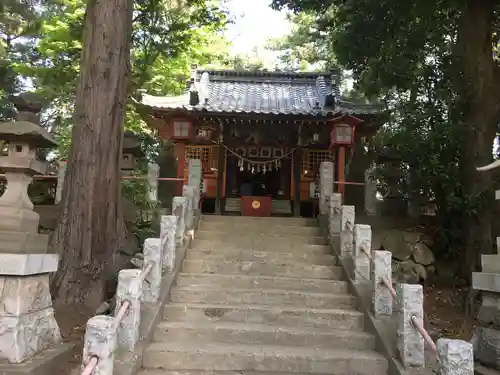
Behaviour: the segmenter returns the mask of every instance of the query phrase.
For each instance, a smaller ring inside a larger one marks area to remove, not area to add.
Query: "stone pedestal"
[[[5,359],[12,363],[21,363],[61,340],[60,330],[55,319],[49,287],[49,275],[57,270],[58,256],[54,254],[47,254],[48,236],[38,233],[39,215],[33,211],[33,205],[28,196],[27,190],[34,174],[45,172],[45,164],[35,159],[36,148],[49,146],[55,144],[49,134],[37,125],[29,122],[20,121],[9,123],[5,123],[0,126],[0,138],[9,142],[9,155],[0,158],[0,169],[6,171],[7,187],[0,200],[0,327],[0,359]]]

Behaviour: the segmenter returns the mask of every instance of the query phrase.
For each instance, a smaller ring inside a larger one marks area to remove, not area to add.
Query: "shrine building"
[[[350,185],[344,185],[346,163],[356,142],[364,137],[373,135],[382,123],[381,109],[365,104],[354,104],[341,99],[337,75],[331,72],[321,73],[303,73],[252,71],[231,71],[195,70],[184,95],[173,97],[161,97],[142,94],[137,106],[146,114],[147,122],[161,139],[172,139],[175,143],[175,155],[178,162],[177,177],[187,179],[187,159],[192,158],[201,159],[204,171],[204,205],[212,206],[216,214],[240,213],[244,215],[261,216],[278,215],[309,216],[315,201],[314,183],[318,179],[320,162],[331,161],[335,164],[335,190],[342,193]]]

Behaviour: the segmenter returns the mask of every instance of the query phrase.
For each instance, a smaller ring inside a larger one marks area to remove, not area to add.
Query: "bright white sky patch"
[[[235,22],[229,26],[226,32],[226,36],[232,45],[231,51],[235,54],[243,54],[252,55],[255,48],[258,48],[258,56],[264,60],[266,67],[272,68],[277,60],[277,53],[265,49],[265,45],[268,39],[273,38],[281,37],[288,34],[291,29],[291,24],[286,18],[286,12],[273,11],[270,7],[271,0],[229,0],[227,6],[232,16],[235,18]]]

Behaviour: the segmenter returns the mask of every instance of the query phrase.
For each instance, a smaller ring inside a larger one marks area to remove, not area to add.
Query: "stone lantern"
[[[36,149],[53,147],[55,142],[46,130],[31,121],[14,121],[0,124],[0,139],[8,143],[8,155],[0,157],[0,168],[5,174],[7,182],[6,190],[0,198],[0,319],[2,327],[0,343],[0,359],[5,359],[11,363],[21,363],[61,340],[60,331],[54,316],[49,288],[49,275],[57,270],[58,258],[57,254],[47,254],[48,246],[48,235],[38,233],[39,215],[35,212],[27,190],[34,174],[44,174],[46,167],[45,163],[36,159]]]
[[[136,135],[130,132],[126,132],[124,135],[122,149],[121,169],[124,174],[130,174],[137,166],[138,159],[144,156],[141,146],[140,142]]]

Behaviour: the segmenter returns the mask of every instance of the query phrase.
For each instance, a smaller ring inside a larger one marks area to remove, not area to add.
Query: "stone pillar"
[[[334,171],[334,163],[327,161],[323,161],[320,166],[319,206],[320,212],[322,214],[327,214],[329,210],[326,197],[333,195]]]
[[[400,357],[403,364],[406,369],[415,367],[417,368],[425,366],[424,342],[423,338],[412,322],[414,316],[423,327],[423,289],[421,285],[413,284],[397,284],[396,290],[397,296],[397,346]]]
[[[155,303],[159,300],[162,278],[162,267],[163,269],[162,261],[163,257],[161,244],[161,240],[158,238],[147,238],[144,243],[144,251],[143,272],[147,269],[148,265],[152,264],[151,270],[145,275],[142,290],[142,302]]]
[[[474,360],[473,345],[463,340],[439,339],[436,344],[439,369],[439,375],[474,375]]]
[[[117,315],[125,301],[129,301],[128,311],[122,319],[117,329],[117,336],[118,344],[123,348],[129,351],[133,351],[139,339],[139,331],[141,314],[140,309],[141,305],[142,287],[142,279],[141,275],[142,271],[137,269],[126,269],[120,271],[118,277],[118,284],[116,294],[116,299],[115,316]]]
[[[369,216],[377,216],[377,184],[374,176],[375,166],[373,163],[365,172],[365,179],[364,194],[365,214]]]
[[[64,186],[65,178],[67,167],[67,162],[65,161],[59,161],[58,164],[57,184],[56,189],[55,202],[56,204],[60,203]]]
[[[185,221],[186,229],[192,229],[194,220],[194,208],[193,206],[195,198],[196,192],[196,186],[184,185],[183,188],[183,196],[186,197],[187,202],[186,207],[186,212]]]
[[[163,251],[163,265],[169,272],[173,270],[175,263],[176,240],[177,224],[178,218],[173,215],[161,215],[161,223],[160,234],[161,244]]]
[[[353,264],[353,276],[354,280],[361,281],[365,281],[370,280],[371,263],[370,260],[363,250],[364,250],[370,254],[371,252],[371,241],[372,233],[370,225],[356,224],[354,231],[354,241]]]
[[[150,163],[148,165],[147,180],[149,188],[148,197],[149,201],[153,202],[157,202],[158,200],[158,184],[159,170],[159,166],[156,164]]]
[[[386,316],[392,315],[393,307],[393,297],[385,285],[382,284],[384,278],[392,284],[392,253],[389,251],[372,251],[372,275],[371,279],[373,280],[373,309],[375,317]]]
[[[338,193],[335,193],[330,196],[329,202],[328,200],[329,206],[329,231],[330,237],[339,236],[341,232],[341,221],[342,199],[342,194]]]
[[[54,147],[55,142],[46,131],[36,124],[24,120],[0,124],[0,139],[8,141],[8,155],[0,158],[0,169],[6,170],[7,187],[0,199],[0,286],[0,320],[2,324],[0,346],[0,358],[13,363],[21,363],[59,342],[61,338],[59,327],[55,319],[49,287],[49,275],[58,268],[58,254],[47,254],[48,246],[48,235],[38,233],[39,215],[33,211],[33,205],[28,195],[27,190],[34,174],[45,174],[47,164],[36,159],[36,147]]]
[[[341,222],[340,245],[340,256],[352,256],[353,251],[354,239],[355,210],[355,206],[349,206],[343,205],[341,211]]]
[[[203,176],[202,163],[200,159],[189,159],[188,166],[189,170],[188,185],[198,187],[198,194],[196,194],[193,204],[195,210],[199,209],[200,197],[203,187]]]
[[[96,356],[99,360],[92,374],[95,375],[109,375],[113,374],[114,364],[114,355],[116,347],[115,317],[99,315],[93,317],[88,320],[85,333],[83,354],[82,363],[82,371],[92,358]]]
[[[177,228],[176,233],[176,241],[178,245],[182,245],[184,240],[184,234],[186,229],[185,216],[187,205],[187,197],[174,197],[172,205],[172,211],[174,215],[178,216]]]

